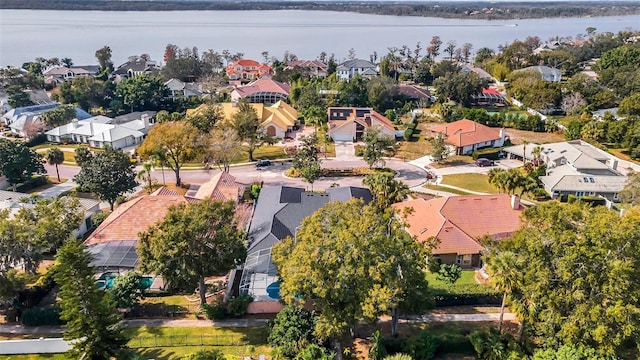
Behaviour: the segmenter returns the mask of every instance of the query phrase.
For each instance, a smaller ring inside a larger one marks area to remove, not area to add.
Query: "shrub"
[[[430,332],[425,330],[421,332],[418,336],[411,338],[407,341],[404,352],[409,354],[414,360],[428,360],[433,359],[438,346],[437,340]]]
[[[195,353],[192,353],[183,358],[186,360],[224,360],[226,359],[224,354],[219,350],[201,350]]]
[[[26,326],[43,326],[60,325],[63,323],[60,319],[60,308],[54,307],[33,307],[35,308],[30,308],[23,311],[21,319],[21,323]]]
[[[226,318],[226,310],[222,302],[218,302],[211,305],[206,304],[202,305],[200,309],[207,319],[221,320]]]
[[[356,145],[355,148],[355,155],[359,157],[360,157],[364,155],[364,146],[358,145]]]
[[[607,201],[603,198],[598,196],[584,196],[579,199],[579,201],[588,204],[593,207],[594,206],[605,206]]]
[[[47,137],[46,134],[41,133],[36,135],[26,142],[25,141],[25,145],[28,147],[31,147],[39,145],[44,143],[47,141]]]
[[[293,178],[298,178],[300,177],[300,173],[299,170],[293,167],[292,167],[288,169],[284,172],[285,176]]]
[[[241,295],[241,296],[234,298],[229,301],[228,308],[229,315],[232,317],[240,317],[246,314],[249,304],[255,299],[250,295]]]
[[[446,282],[453,284],[460,278],[462,274],[462,270],[458,265],[454,264],[447,265],[443,263],[440,267],[436,276],[437,279],[441,281]]]
[[[406,354],[400,353],[398,353],[393,355],[385,357],[384,360],[413,360],[412,357]]]
[[[38,176],[32,178],[17,186],[16,187],[16,191],[19,192],[30,192],[30,190],[34,189],[40,186],[46,185],[48,182],[48,178],[45,176]]]
[[[473,160],[477,160],[479,158],[486,158],[492,160],[499,160],[499,155],[501,151],[500,149],[492,148],[485,148],[487,149],[482,149],[474,151],[472,155]]]
[[[572,194],[568,194],[567,198],[567,202],[570,204],[575,202],[579,199],[574,195]]]
[[[277,315],[275,319],[267,324],[269,330],[268,343],[274,348],[278,348],[281,354],[289,358],[293,357],[305,346],[313,342],[315,338],[313,333],[317,319],[315,313],[306,309],[299,305],[286,305]]]

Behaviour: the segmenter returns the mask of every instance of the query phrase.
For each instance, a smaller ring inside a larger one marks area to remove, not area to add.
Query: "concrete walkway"
[[[264,325],[268,319],[261,319],[211,320],[179,319],[132,319],[123,321],[123,326],[128,327],[155,326],[162,327],[259,327]],[[430,314],[419,316],[411,316],[401,319],[399,323],[418,323],[441,322],[491,322],[499,320],[500,313],[484,313],[482,314]],[[63,330],[61,327],[46,326],[36,327],[27,327],[20,325],[16,325],[0,324],[0,334],[15,334],[26,335],[49,334],[62,334]],[[513,321],[517,319],[514,313],[504,313],[504,321]],[[386,322],[391,321],[391,317],[382,317],[379,322]]]

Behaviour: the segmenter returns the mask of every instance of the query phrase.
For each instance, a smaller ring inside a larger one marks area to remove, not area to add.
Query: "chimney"
[[[78,119],[73,119],[71,122],[71,127],[72,129],[76,129],[78,126]]]
[[[145,130],[146,129],[148,128],[150,124],[149,115],[147,114],[143,114],[141,117],[141,119],[144,125]]]
[[[618,164],[618,160],[616,159],[614,159],[612,163],[612,166],[611,166],[613,170],[617,170]]]
[[[512,209],[517,210],[520,208],[520,198],[519,196],[514,194],[514,195],[511,196],[511,205]]]

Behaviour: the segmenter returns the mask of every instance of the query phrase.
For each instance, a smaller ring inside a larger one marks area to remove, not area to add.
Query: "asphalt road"
[[[266,185],[271,186],[281,185],[306,187],[310,190],[312,186],[302,180],[287,177],[283,174],[292,164],[288,162],[277,162],[270,166],[262,168],[257,168],[253,165],[231,167],[230,173],[235,176],[238,183],[249,184],[256,182],[262,182]],[[425,170],[400,160],[388,159],[385,166],[397,171],[397,177],[410,187],[421,185],[425,180]],[[207,170],[181,170],[180,175],[182,182],[194,185],[202,185],[221,170],[215,169]],[[362,186],[362,177],[336,177],[332,178],[322,178],[313,184],[313,190],[320,190],[328,188],[333,184],[338,184],[342,186]],[[323,161],[322,166],[328,168],[368,167],[364,161],[357,159],[350,160],[328,159]],[[175,173],[165,167],[164,172],[159,169],[152,170],[152,175],[159,183],[175,183]],[[79,167],[59,165],[60,178],[71,179],[79,172]],[[55,167],[45,164],[49,176],[56,176]]]

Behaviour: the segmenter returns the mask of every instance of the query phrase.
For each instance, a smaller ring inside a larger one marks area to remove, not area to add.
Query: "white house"
[[[349,60],[337,66],[336,70],[337,78],[340,80],[348,80],[353,78],[357,74],[358,74],[364,77],[374,77],[378,75],[378,66],[370,61],[359,59],[352,59],[354,60]]]
[[[75,120],[68,124],[53,129],[46,132],[47,141],[61,143],[66,142],[85,143],[94,148],[100,148],[105,146],[109,146],[116,149],[120,149],[140,144],[153,124],[150,117],[144,113],[140,119],[116,124],[114,119],[103,116],[97,116],[84,120]]]
[[[536,144],[518,145],[505,148],[504,151],[509,158],[524,158],[533,161],[533,149],[538,146],[543,147],[539,160],[546,165],[546,175],[539,177],[546,191],[554,198],[562,195],[571,194],[578,197],[587,196],[601,196],[613,201],[618,201],[618,194],[624,187],[628,179],[625,175],[629,170],[622,166],[625,162],[581,140],[538,145]]]

